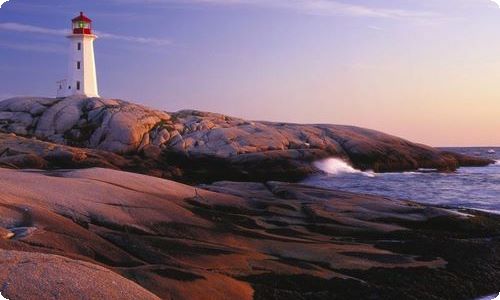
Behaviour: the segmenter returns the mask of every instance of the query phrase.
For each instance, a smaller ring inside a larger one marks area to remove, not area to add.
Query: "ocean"
[[[387,173],[362,172],[354,169],[346,163],[338,159],[329,159],[315,163],[325,174],[316,175],[306,179],[303,183],[309,185],[359,193],[379,195],[394,199],[411,200],[422,203],[457,208],[471,208],[500,214],[500,147],[491,148],[445,148],[449,151],[489,158],[497,161],[496,164],[486,167],[479,167],[461,168],[452,173],[440,173],[429,170],[421,170],[417,172]],[[496,153],[488,153],[492,149]]]

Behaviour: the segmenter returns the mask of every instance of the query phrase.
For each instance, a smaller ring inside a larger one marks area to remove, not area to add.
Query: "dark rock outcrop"
[[[179,177],[180,171],[174,166],[169,166],[162,157],[147,157],[136,154],[134,155],[121,155],[101,150],[74,147],[42,141],[35,138],[26,138],[11,134],[0,133],[0,167],[14,169],[43,169],[47,170],[62,169],[82,169],[86,168],[97,167],[128,171],[158,177],[168,178]]]
[[[196,188],[157,178],[106,169],[91,169],[75,171],[23,171],[0,169],[1,192],[0,201],[0,232],[16,233],[0,240],[0,283],[3,295],[13,299],[86,299],[94,297],[101,299],[154,299],[152,295],[137,286],[133,281],[163,299],[458,299],[472,299],[476,296],[495,292],[500,284],[500,219],[496,216],[470,211],[457,212],[453,210],[425,206],[409,202],[321,189],[279,182],[257,183],[221,182]]]

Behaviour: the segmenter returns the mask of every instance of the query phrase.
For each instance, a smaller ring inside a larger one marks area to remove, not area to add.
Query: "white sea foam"
[[[439,172],[438,171],[438,169],[432,168],[420,168],[419,167],[418,172],[423,173]]]
[[[341,159],[335,158],[329,158],[324,160],[318,161],[314,163],[314,166],[320,170],[330,175],[353,174],[361,174],[370,177],[375,177],[375,173],[371,171],[364,172],[354,168],[345,161]]]
[[[500,293],[498,294],[496,294],[483,297],[476,299],[477,300],[500,300]]]

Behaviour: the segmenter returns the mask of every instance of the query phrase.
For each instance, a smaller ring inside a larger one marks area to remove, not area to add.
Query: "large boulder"
[[[57,143],[109,151],[122,154],[137,152],[146,136],[160,124],[167,121],[171,118],[167,113],[150,109],[123,101],[117,100],[94,98],[71,97],[62,99],[32,98],[13,98],[0,102],[0,129],[7,132],[11,132],[22,135],[29,135]]]

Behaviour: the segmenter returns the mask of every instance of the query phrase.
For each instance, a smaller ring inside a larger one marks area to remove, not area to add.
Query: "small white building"
[[[72,20],[72,34],[66,37],[70,40],[68,74],[66,79],[57,82],[58,86],[57,97],[66,97],[76,95],[91,97],[99,97],[93,43],[97,36],[93,34],[92,27],[92,20],[87,17],[81,11],[80,15]]]

